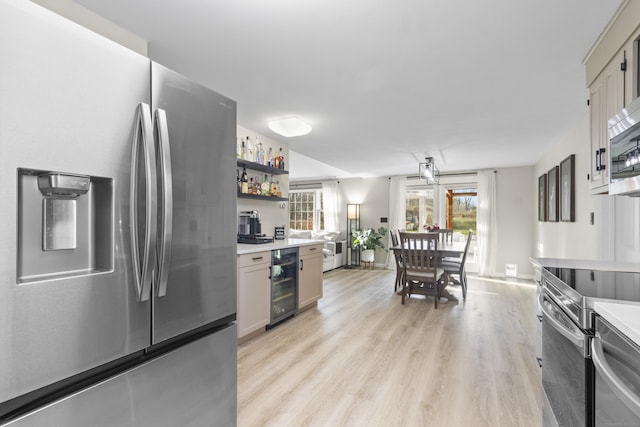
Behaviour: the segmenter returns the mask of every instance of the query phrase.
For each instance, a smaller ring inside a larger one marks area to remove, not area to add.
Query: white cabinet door
[[[238,305],[237,310],[238,338],[241,338],[253,332],[265,327],[270,321],[270,279],[271,253],[268,251],[258,253],[242,255],[238,257],[238,273],[237,277]]]
[[[608,191],[610,163],[609,158],[608,120],[625,106],[625,72],[621,64],[625,61],[625,50],[620,50],[603,71],[590,86],[590,108],[591,174],[591,182],[592,194],[604,193]]]
[[[323,277],[322,266],[323,262],[322,255],[322,245],[314,245],[312,246],[304,246],[300,248],[299,253],[300,257],[299,274],[298,305],[299,309],[303,309],[312,304],[322,297],[323,291]]]

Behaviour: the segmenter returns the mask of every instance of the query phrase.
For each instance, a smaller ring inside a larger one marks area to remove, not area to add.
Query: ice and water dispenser
[[[112,179],[61,172],[20,169],[18,173],[18,196],[17,283],[23,283],[98,273],[111,270],[113,265],[113,215]]]

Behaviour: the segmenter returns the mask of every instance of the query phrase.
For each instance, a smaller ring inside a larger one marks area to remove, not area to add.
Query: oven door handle
[[[549,321],[552,327],[566,338],[577,347],[584,349],[585,343],[584,334],[580,332],[576,332],[569,329],[555,318],[553,310],[554,310],[562,316],[567,317],[561,310],[548,307],[549,303],[545,304],[545,299],[544,294],[542,291],[539,295],[539,303],[542,313]]]
[[[607,362],[601,340],[597,335],[591,340],[591,345],[592,359],[596,370],[600,372],[602,378],[612,391],[614,393],[638,416],[640,417],[640,397],[636,394],[623,383],[615,373]]]

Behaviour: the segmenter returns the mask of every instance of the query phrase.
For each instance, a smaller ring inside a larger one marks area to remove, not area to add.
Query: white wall
[[[588,259],[596,259],[596,236],[595,227],[590,224],[590,214],[594,209],[588,177],[590,166],[589,133],[588,113],[562,139],[559,143],[548,152],[544,156],[535,167],[534,178],[531,186],[534,203],[532,207],[533,217],[535,247],[531,250],[535,257]],[[575,154],[575,222],[538,222],[537,207],[538,177],[547,172],[554,166],[559,165],[569,154]]]
[[[147,41],[133,33],[120,27],[88,9],[70,0],[31,0],[44,7],[116,42],[145,56],[148,54]]]
[[[388,177],[379,177],[377,178],[354,178],[340,179],[339,189],[342,197],[342,201],[341,212],[339,212],[340,229],[345,231],[347,227],[346,208],[346,204],[360,204],[360,228],[377,228],[382,226],[389,230],[389,224],[380,222],[381,217],[389,217],[389,191],[390,181]],[[386,264],[387,252],[378,250],[375,255],[375,264]]]
[[[520,167],[498,169],[496,178],[497,202],[496,210],[498,230],[498,235],[496,261],[496,275],[501,276],[505,275],[505,264],[517,264],[518,277],[533,277],[533,269],[529,259],[534,242],[534,230],[531,224],[533,219],[534,207],[536,199],[532,198],[528,190],[531,186],[531,182],[536,180],[533,167]]]

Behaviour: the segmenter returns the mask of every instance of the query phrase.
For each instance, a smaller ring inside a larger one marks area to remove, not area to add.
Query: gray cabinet
[[[271,283],[270,279],[271,251],[265,251],[256,253],[242,255],[238,256],[237,294],[238,296],[237,319],[238,327],[238,338],[244,337],[255,331],[264,330],[265,326],[270,323],[270,301]]]
[[[322,270],[323,264],[322,252],[323,244],[303,246],[299,249],[300,262],[299,260],[299,281],[298,306],[300,310],[307,308],[315,304],[323,296],[323,274]]]

